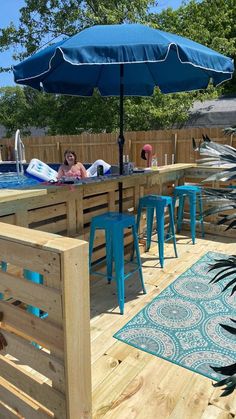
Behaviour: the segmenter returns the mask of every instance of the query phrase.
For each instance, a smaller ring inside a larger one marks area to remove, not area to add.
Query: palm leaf
[[[226,181],[236,179],[236,149],[233,147],[228,145],[216,143],[210,139],[207,135],[205,137],[203,134],[203,140],[205,141],[199,143],[199,146],[197,146],[196,141],[192,138],[193,148],[195,151],[199,151],[201,155],[207,156],[208,157],[196,161],[199,163],[210,166],[219,166],[219,164],[222,166],[228,165],[222,172],[212,175],[203,181],[212,181],[219,180]]]
[[[215,259],[215,263],[213,264],[209,264],[209,267],[208,272],[218,269],[220,269],[220,270],[210,281],[210,283],[216,283],[228,277],[230,277],[230,281],[224,286],[223,291],[236,284],[236,256],[235,255],[231,255],[226,259]],[[235,285],[231,292],[231,296],[236,290],[236,285]]]
[[[221,398],[222,397],[226,396],[232,393],[236,388],[236,363],[230,365],[218,367],[210,366],[214,371],[224,375],[229,376],[228,377],[218,382],[213,384],[214,387],[220,387],[225,385],[225,388],[223,388],[223,393],[221,394]],[[235,335],[236,333],[236,328],[231,326],[227,325],[220,324],[221,327],[230,333]],[[236,320],[230,319],[232,322],[236,323]]]
[[[236,213],[231,215],[235,218],[228,226],[225,230],[226,231],[232,229],[236,229]],[[229,221],[229,216],[225,216],[225,218],[224,218],[220,221],[217,222],[218,225],[223,224],[224,224],[225,220],[226,222]],[[222,220],[222,224],[221,222]]]
[[[202,189],[203,199],[207,202],[215,202],[216,205],[204,211],[203,214],[204,217],[215,214],[219,214],[225,211],[231,211],[236,210],[236,189],[230,188],[224,189],[204,188]],[[236,228],[236,211],[230,214],[224,214],[221,219],[216,223],[219,225],[228,224],[225,229],[225,231]]]
[[[236,126],[232,126],[234,127],[228,127],[224,129],[224,133],[227,135],[232,135],[236,134]]]
[[[220,324],[221,327],[230,333],[235,335],[236,333],[236,328],[231,326],[227,325]],[[236,371],[235,372],[236,374]]]
[[[232,204],[228,204],[230,205],[221,206],[216,206],[208,209],[204,211],[204,217],[218,213],[224,211],[233,210],[231,209],[236,209],[236,205]],[[235,214],[233,214],[234,217],[233,218],[235,217]],[[232,214],[229,214],[230,217]]]
[[[213,384],[214,387],[218,387],[226,385],[225,386],[223,393],[222,392],[221,397],[224,397],[229,395],[235,390],[236,386],[236,374],[235,374],[231,376],[218,382]],[[213,367],[210,368],[214,369]]]
[[[223,168],[221,172],[208,177],[205,181],[231,181],[236,179],[236,149],[230,146],[214,143],[208,136],[203,136],[203,141],[197,146],[196,142],[193,138],[193,149],[200,152],[200,155],[205,157],[197,161],[203,166],[211,166],[216,167],[220,165]],[[223,214],[221,219],[216,223],[220,225],[228,223],[226,230],[232,229],[236,229],[236,199],[236,189],[230,188],[225,189],[207,188],[202,188],[203,196],[206,201],[214,202],[216,204],[202,214],[205,216],[216,214],[221,214],[225,211],[231,211],[231,214]],[[219,270],[211,280],[212,284],[229,279],[223,289],[224,291],[232,287],[231,296],[236,292],[236,255],[233,255],[228,258],[215,260],[215,263],[209,267],[209,271]],[[236,363],[232,365],[217,367],[210,366],[215,371],[227,376],[228,377],[212,385],[215,387],[225,386],[221,395],[221,398],[232,393],[236,388]],[[221,324],[221,327],[232,334],[236,335],[236,328],[229,325],[225,325]],[[231,135],[236,133],[236,126],[225,130],[226,135]],[[235,324],[236,321],[231,319]]]

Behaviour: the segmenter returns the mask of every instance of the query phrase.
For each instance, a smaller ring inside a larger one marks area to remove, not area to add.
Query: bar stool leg
[[[37,272],[29,271],[31,270],[24,269],[23,274],[24,278],[28,280],[38,284],[42,284],[43,282],[43,276]],[[36,307],[30,305],[27,307],[27,311],[34,315],[38,317],[40,317],[40,309]]]
[[[1,270],[4,272],[8,271],[7,270],[7,262],[3,261],[1,261]],[[3,293],[0,293],[0,300],[2,300],[4,296]]]
[[[164,207],[163,210],[158,213],[156,213],[157,233],[158,233],[158,247],[160,263],[160,264],[163,269],[164,263]]]
[[[201,226],[202,238],[204,238],[205,234],[204,228],[203,211],[202,196],[201,192],[199,195],[198,193],[198,198],[199,210],[200,218]]]
[[[148,251],[150,249],[152,233],[153,220],[154,214],[154,208],[148,207],[147,208],[147,234],[146,247],[145,251]]]
[[[190,225],[192,240],[193,244],[195,244],[195,234],[196,226],[196,194],[191,194],[189,195],[190,207]]]
[[[142,207],[139,203],[137,214],[136,225],[137,230],[137,234],[139,234],[139,229],[141,217],[142,209]]]
[[[92,262],[92,255],[94,242],[95,234],[95,226],[94,228],[93,223],[91,223],[90,231],[89,248],[89,272],[91,272]]]
[[[175,232],[174,217],[173,208],[171,204],[168,205],[169,209],[169,216],[170,220],[169,221],[169,225],[171,229],[173,241],[174,249],[176,258],[177,257],[178,257],[176,242]]]
[[[179,198],[179,206],[177,216],[177,232],[180,232],[182,227],[183,215],[184,205],[185,201],[185,197],[184,195],[180,195]]]
[[[143,278],[142,267],[141,261],[139,248],[138,241],[138,237],[137,232],[135,226],[132,226],[133,235],[134,241],[134,247],[136,254],[137,261],[139,268],[139,275],[143,291],[144,294],[146,294],[146,291]]]
[[[106,255],[107,271],[107,275],[108,283],[110,284],[112,279],[112,275],[113,255],[113,245],[111,235],[109,231],[107,229],[105,233],[106,241]]]
[[[136,224],[136,228],[137,236],[139,236],[139,229],[141,217],[142,210],[142,206],[139,204],[137,213]],[[134,258],[135,247],[134,246],[134,241],[133,243],[131,252],[130,261],[131,262],[132,262]]]
[[[125,297],[124,288],[124,243],[123,230],[120,229],[119,231],[116,231],[116,234],[112,233],[113,249],[114,258],[115,270],[115,274],[116,282],[118,297],[119,306],[120,310],[120,314],[124,314],[124,301]]]

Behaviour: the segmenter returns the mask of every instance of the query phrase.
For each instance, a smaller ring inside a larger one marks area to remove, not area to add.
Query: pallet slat
[[[61,294],[59,290],[44,286],[45,285],[36,284],[32,282],[22,278],[16,277],[10,273],[0,272],[0,292],[8,294],[7,296],[23,302],[29,305],[33,305],[38,308],[48,313],[50,320],[54,321],[57,324],[62,325],[62,319]]]
[[[44,347],[50,350],[54,349],[61,352],[63,355],[63,330],[51,323],[46,319],[41,319],[32,315],[17,307],[15,307],[3,301],[0,301],[0,309],[4,314],[4,318],[2,322],[2,328],[10,331],[14,331],[15,333],[23,336],[29,340],[35,342]]]
[[[47,384],[39,381],[38,379],[36,382],[36,377],[30,376],[30,373],[21,370],[19,366],[13,365],[10,360],[4,359],[0,354],[0,364],[1,376],[6,380],[11,382],[14,386],[28,395],[38,402],[42,404],[51,411],[55,411],[56,415],[61,418],[65,418],[65,395],[55,390]]]
[[[21,364],[30,365],[32,369],[50,379],[53,383],[53,387],[59,391],[63,393],[65,392],[65,371],[63,362],[48,352],[35,346],[30,342],[12,333],[8,332],[4,330],[3,334],[7,342],[7,347],[2,351],[2,355],[8,354],[12,357],[16,358],[16,362]]]

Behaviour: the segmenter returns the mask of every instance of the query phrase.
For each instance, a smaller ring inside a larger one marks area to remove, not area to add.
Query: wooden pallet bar
[[[0,250],[1,260],[7,261],[7,272],[0,271],[0,291],[3,295],[0,305],[0,311],[3,316],[0,326],[0,331],[8,344],[0,353],[0,411],[5,412],[3,417],[36,418],[48,418],[73,419],[77,417],[87,419],[91,418],[91,370],[90,347],[90,318],[88,261],[88,246],[86,242],[39,231],[34,231],[21,227],[0,223]],[[43,284],[38,284],[25,279],[23,273],[25,269],[43,274]],[[28,310],[29,305],[41,309],[40,313],[47,313],[47,317],[37,317]],[[21,304],[13,304],[16,300]]]

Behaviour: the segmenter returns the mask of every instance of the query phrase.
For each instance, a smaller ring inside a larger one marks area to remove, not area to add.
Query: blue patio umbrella
[[[124,144],[123,119],[123,96],[151,96],[156,85],[164,93],[171,93],[206,88],[211,80],[215,86],[231,78],[234,70],[233,61],[229,58],[202,45],[182,37],[139,24],[122,24],[120,25],[104,25],[90,27],[67,39],[52,45],[36,53],[20,63],[13,68],[16,83],[28,85],[36,89],[51,93],[84,96],[91,96],[96,88],[102,96],[120,96],[120,132],[118,137],[120,174],[123,174],[123,148]],[[119,210],[122,211],[122,183],[119,182]]]

